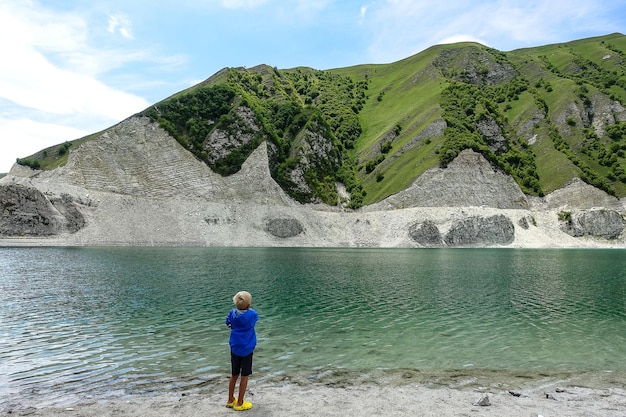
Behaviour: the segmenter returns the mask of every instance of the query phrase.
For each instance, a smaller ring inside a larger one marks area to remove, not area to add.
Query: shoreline
[[[506,245],[473,245],[431,247],[415,245],[411,246],[375,245],[368,245],[362,246],[349,244],[343,245],[310,245],[266,244],[262,245],[246,244],[230,244],[226,245],[209,243],[203,241],[191,240],[127,241],[84,241],[78,242],[72,240],[66,236],[61,237],[0,237],[0,248],[112,248],[247,248],[289,248],[312,249],[556,249],[608,249],[625,250],[626,246],[623,241],[603,241],[591,238],[579,238],[582,240],[557,245],[550,242],[544,242],[532,240],[516,242]]]
[[[244,414],[248,416],[262,416],[285,417],[296,415],[329,417],[338,416],[365,416],[369,415],[390,416],[418,415],[423,416],[474,416],[493,415],[514,417],[545,416],[588,416],[611,417],[624,416],[626,409],[626,390],[622,387],[591,388],[550,383],[536,383],[519,390],[499,389],[492,387],[453,388],[447,387],[432,388],[420,383],[396,386],[368,384],[340,386],[314,382],[305,384],[289,383],[279,384],[256,382],[251,379],[246,400],[253,402],[253,408]],[[204,392],[138,397],[122,397],[116,400],[92,400],[73,405],[41,406],[27,406],[21,407],[17,404],[0,412],[1,416],[29,415],[42,417],[75,416],[93,417],[122,415],[155,417],[184,416],[196,417],[205,416],[229,416],[237,413],[226,407],[226,380],[222,390],[214,389]]]
[[[506,416],[510,417],[555,416],[585,416],[614,417],[626,415],[626,371],[605,372],[599,371],[542,372],[538,371],[434,370],[397,369],[393,370],[376,370],[362,374],[351,372],[323,372],[317,375],[306,373],[273,375],[256,372],[251,376],[246,397],[255,406],[244,415],[257,416],[290,417],[294,415],[327,417],[376,415],[385,417],[413,415],[426,416]],[[216,379],[196,382],[186,389],[159,391],[158,384],[138,394],[129,394],[128,387],[121,386],[110,392],[110,396],[94,393],[78,395],[70,390],[58,393],[53,400],[37,395],[22,398],[16,391],[0,400],[0,417],[31,416],[46,417],[73,416],[92,417],[125,415],[130,416],[164,417],[185,416],[193,417],[233,415],[234,411],[225,407],[228,377],[224,375]]]

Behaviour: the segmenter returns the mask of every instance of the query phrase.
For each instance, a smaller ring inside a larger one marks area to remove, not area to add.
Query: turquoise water
[[[246,289],[253,294],[253,306],[260,316],[253,380],[273,383],[313,381],[339,385],[360,382],[395,383],[408,379],[436,385],[547,377],[564,378],[576,374],[610,383],[622,381],[626,371],[626,250],[440,249],[142,248],[0,248],[0,400],[44,403],[101,398],[223,389],[229,373],[228,331],[223,323],[236,291]]]

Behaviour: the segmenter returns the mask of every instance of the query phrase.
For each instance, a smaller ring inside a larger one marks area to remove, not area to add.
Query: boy
[[[226,407],[232,408],[237,411],[248,410],[252,408],[252,403],[243,400],[246,390],[249,376],[252,372],[252,358],[254,349],[256,345],[256,335],[254,327],[258,319],[258,315],[255,310],[250,308],[252,298],[250,293],[246,291],[240,291],[232,298],[236,307],[230,311],[226,319],[226,324],[231,330],[229,342],[231,350],[231,363],[232,371],[229,386],[228,400]],[[239,397],[235,399],[234,394],[237,379],[241,373],[241,378],[239,386]]]

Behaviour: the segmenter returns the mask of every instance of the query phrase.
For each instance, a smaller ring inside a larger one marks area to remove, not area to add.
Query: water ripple
[[[255,376],[261,380],[306,379],[337,381],[350,378],[368,380],[382,369],[402,375],[410,369],[443,374],[450,370],[462,370],[464,376],[450,383],[465,386],[480,383],[482,377],[475,373],[497,370],[504,372],[626,372],[626,261],[621,251],[490,251],[338,250],[190,248],[0,249],[0,397],[54,403],[74,396],[79,399],[222,388],[229,371],[228,332],[223,323],[235,291],[246,288],[254,294],[253,305],[262,317],[257,327],[259,344],[255,356]]]

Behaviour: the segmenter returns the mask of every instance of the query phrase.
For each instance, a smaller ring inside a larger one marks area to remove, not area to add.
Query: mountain
[[[19,160],[7,177],[0,180],[0,196],[4,209],[0,226],[0,237],[53,235],[78,244],[116,243],[125,244],[186,244],[344,246],[427,246],[538,245],[531,239],[522,243],[520,234],[538,225],[537,218],[547,215],[549,227],[557,233],[548,244],[568,246],[604,244],[623,246],[626,148],[626,35],[614,34],[564,43],[504,52],[473,43],[434,46],[409,58],[391,64],[365,65],[322,71],[304,67],[282,70],[266,65],[249,68],[225,68],[201,83],[161,101],[108,130],[53,147]],[[241,238],[213,242],[202,233],[191,239],[167,239],[147,226],[147,219],[136,219],[135,227],[141,240],[94,232],[97,224],[115,222],[96,218],[106,204],[130,199],[137,204],[161,204],[173,212],[166,219],[159,209],[151,224],[173,221],[185,230],[177,211],[191,200],[205,207],[204,224],[226,226],[220,236],[230,236],[238,228]],[[233,204],[262,207],[263,216],[220,216],[217,204],[227,212]],[[41,204],[46,205],[48,223],[58,227],[40,229]],[[25,203],[33,189],[42,193],[36,204]],[[470,215],[459,215],[459,207],[484,210]],[[97,204],[85,191],[104,193]],[[260,229],[261,236],[250,236],[246,227]],[[387,230],[392,223],[399,231],[397,236]],[[289,209],[282,215],[271,215],[279,209]],[[406,210],[422,210],[407,217]],[[500,210],[483,217],[485,210]]]

